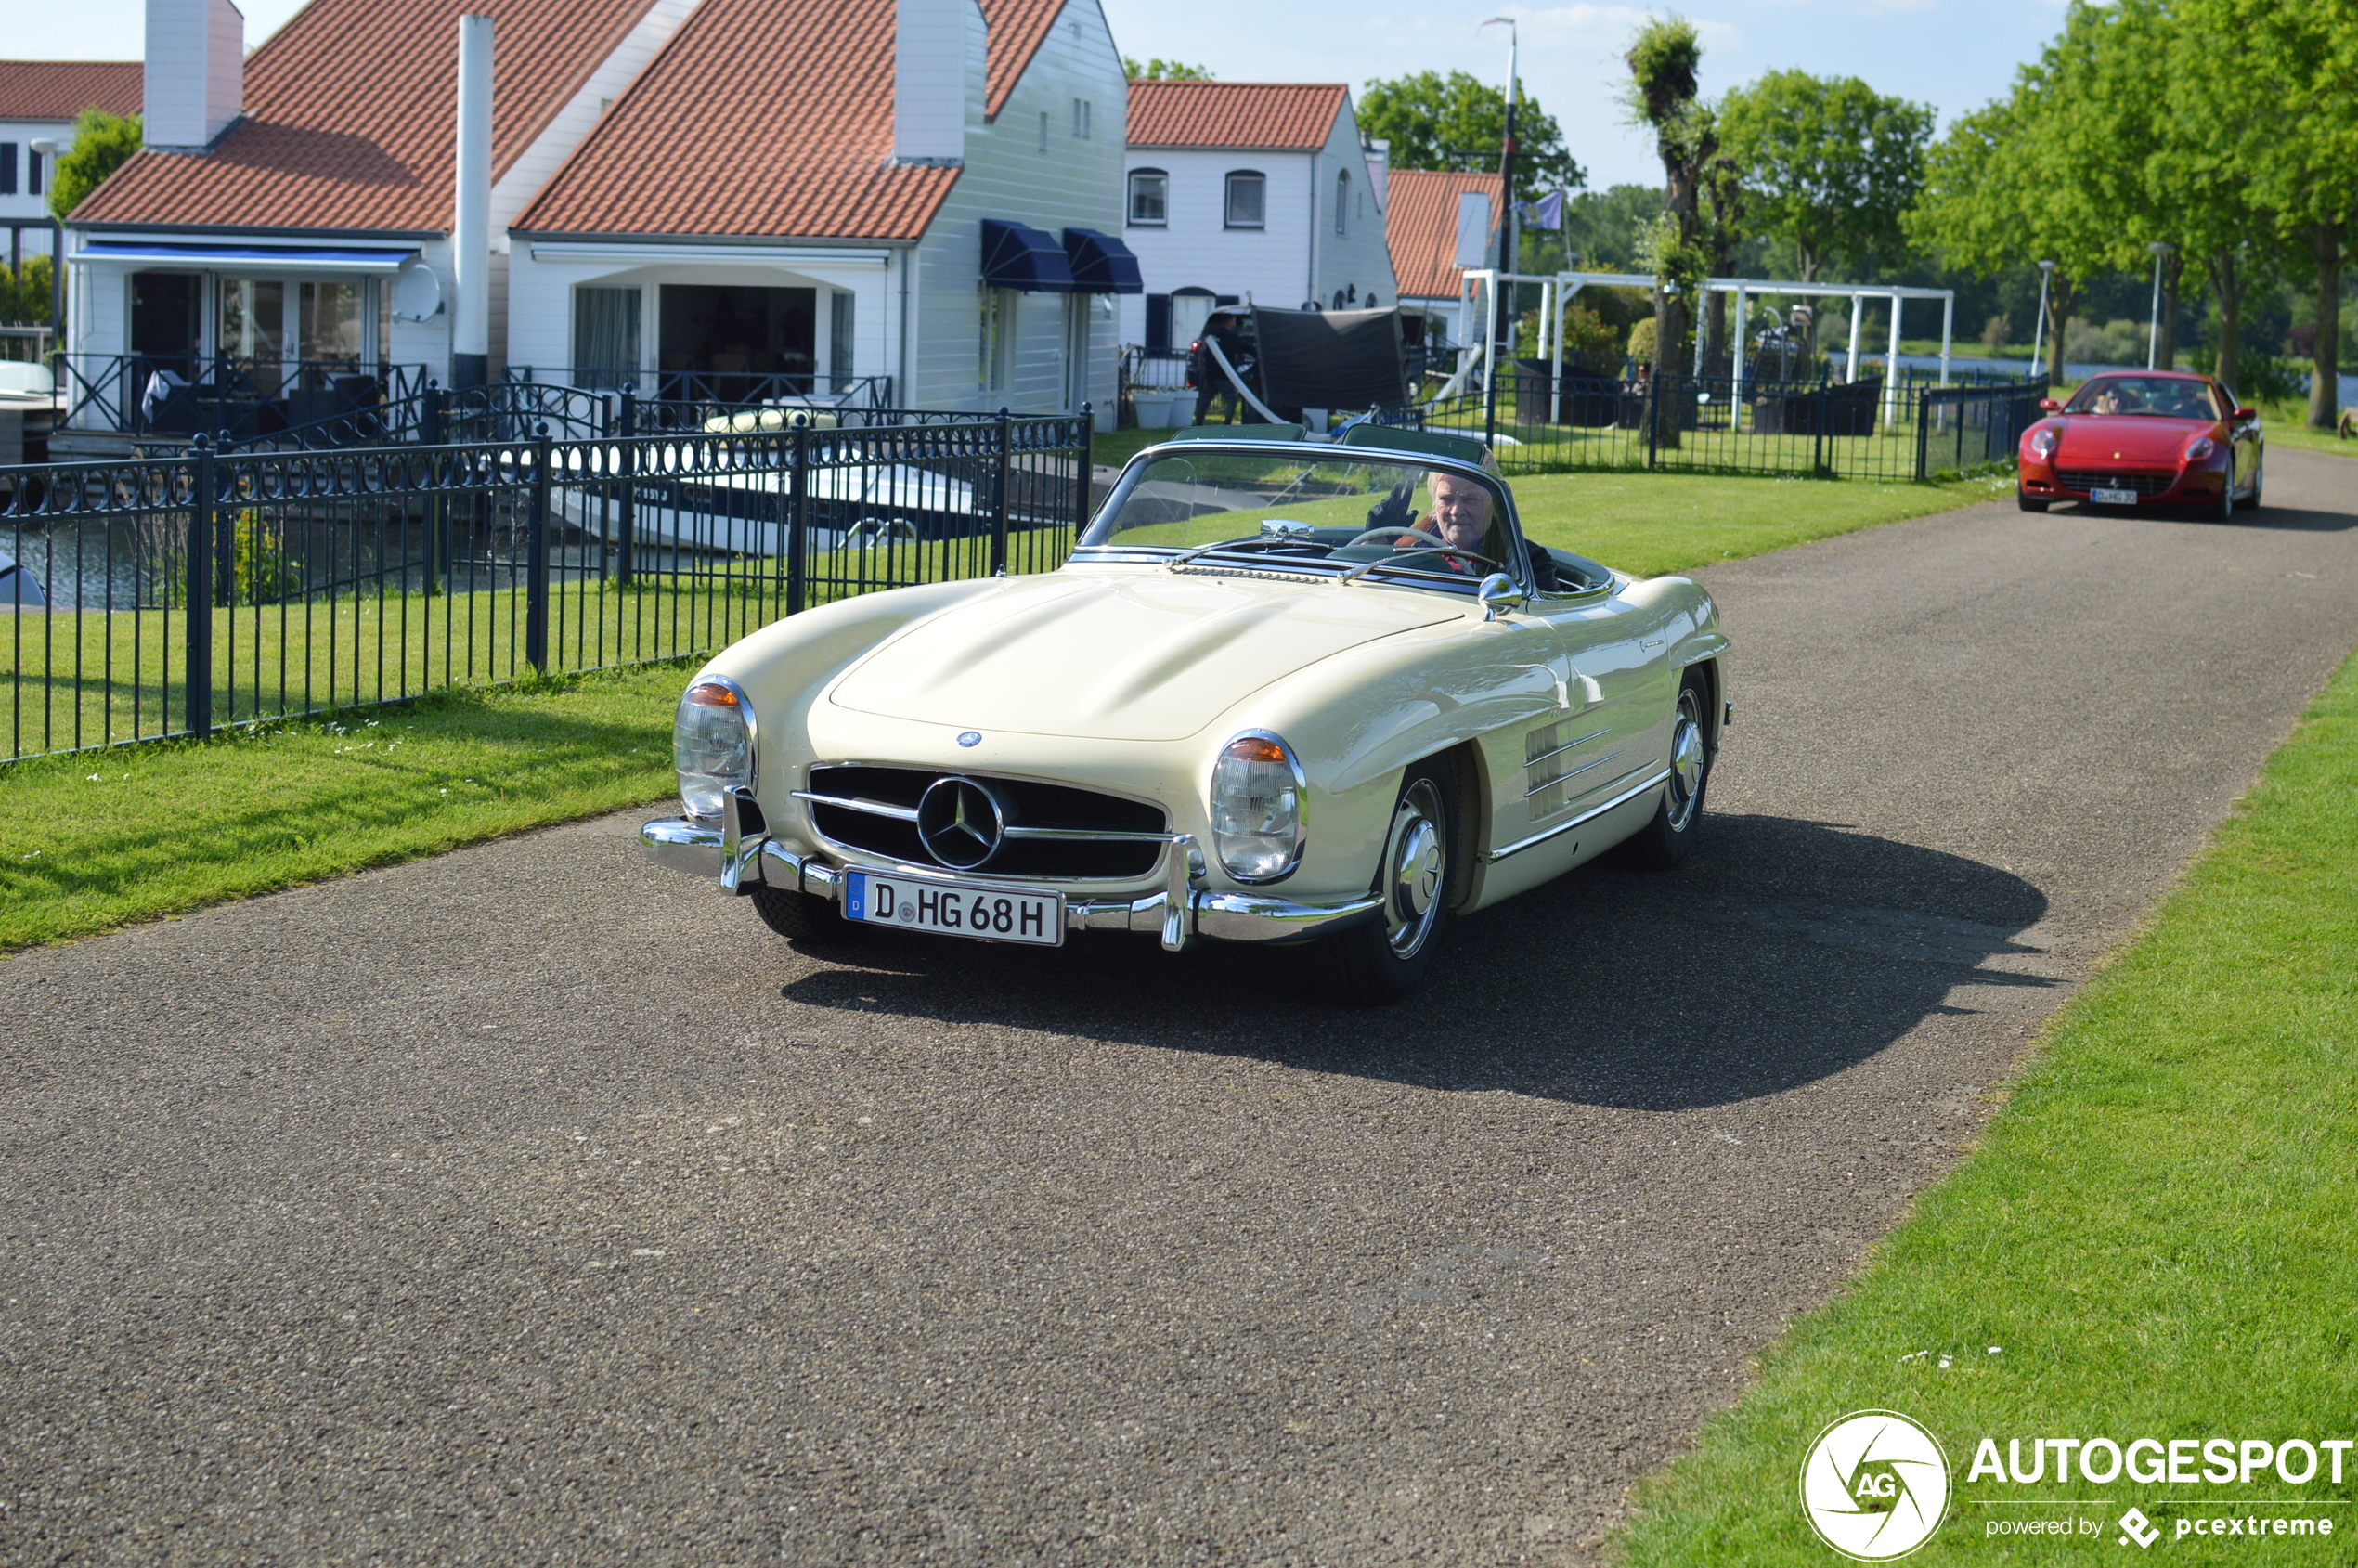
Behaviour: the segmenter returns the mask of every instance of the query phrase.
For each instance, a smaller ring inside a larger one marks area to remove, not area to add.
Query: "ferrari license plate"
[[[2091,490],[2091,500],[2097,504],[2131,506],[2137,504],[2140,499],[2138,492],[2132,489],[2121,488],[2097,487]]]
[[[842,910],[849,920],[926,932],[1041,945],[1061,945],[1064,925],[1063,897],[966,883],[905,879],[860,871],[848,872]]]

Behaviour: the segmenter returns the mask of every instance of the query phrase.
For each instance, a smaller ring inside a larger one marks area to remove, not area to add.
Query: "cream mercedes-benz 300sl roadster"
[[[836,602],[766,627],[714,657],[682,696],[674,736],[685,818],[647,823],[643,841],[659,862],[715,878],[785,937],[823,943],[884,927],[1004,942],[1059,944],[1077,932],[1133,932],[1176,951],[1200,940],[1303,944],[1341,1000],[1386,1002],[1416,988],[1454,918],[1500,901],[1613,849],[1659,866],[1678,862],[1696,836],[1711,766],[1730,711],[1716,608],[1704,590],[1680,577],[1639,580],[1522,538],[1510,493],[1469,441],[1361,428],[1341,444],[1187,439],[1146,449],[1128,465],[1064,567],[1043,575],[939,583]]]

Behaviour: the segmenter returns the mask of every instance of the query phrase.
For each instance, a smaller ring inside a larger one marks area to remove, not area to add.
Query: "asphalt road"
[[[2358,635],[2358,465],[2280,451],[2267,511],[2228,525],[1983,509],[1882,528],[1710,572],[1733,639],[1738,720],[1713,790],[1710,838],[1677,874],[1584,873],[1462,925],[1443,981],[1397,1011],[1340,1015],[1301,999],[1281,958],[1096,942],[1043,954],[910,938],[826,963],[771,940],[745,907],[641,862],[633,813],[230,907],[0,965],[0,1563],[1471,1563],[1585,1561],[1639,1477],[1742,1388],[1747,1356],[1839,1284],[1914,1190],[1952,1162],[2028,1039],[2099,953],[2130,930]]]

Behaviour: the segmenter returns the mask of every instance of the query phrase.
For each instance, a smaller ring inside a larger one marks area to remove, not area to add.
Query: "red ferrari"
[[[2263,439],[2256,408],[2236,406],[2231,395],[2212,378],[2189,372],[2140,371],[2101,374],[2086,382],[2065,405],[2042,401],[2046,416],[2027,429],[2018,447],[2018,503],[2024,511],[2043,512],[2058,500],[2122,507],[2152,505],[2194,509],[2203,518],[2224,522],[2239,504],[2257,508],[2261,498]]]

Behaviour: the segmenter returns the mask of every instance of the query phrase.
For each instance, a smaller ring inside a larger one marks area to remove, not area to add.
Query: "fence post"
[[[806,421],[794,424],[788,482],[787,598],[787,615],[799,614],[805,607],[808,590],[807,569],[809,506],[808,486],[810,423]]]
[[[630,587],[635,570],[635,488],[637,418],[637,396],[634,388],[626,387],[621,393],[618,416],[621,443],[616,520],[616,577],[619,586]]]
[[[1813,422],[1813,473],[1820,476],[1827,473],[1826,446],[1831,409],[1828,371],[1821,368]]]
[[[1662,374],[1658,364],[1648,378],[1644,412],[1646,437],[1646,467],[1650,470],[1655,469],[1659,425],[1658,415],[1658,402]]]
[[[188,729],[197,739],[210,738],[213,730],[211,684],[213,564],[215,460],[209,436],[201,434],[194,439],[194,486],[190,500],[187,558],[187,602],[184,621]]]
[[[429,597],[440,594],[447,554],[445,534],[446,508],[438,482],[429,492],[425,500],[424,533],[424,589]],[[444,438],[443,394],[437,383],[429,380],[422,401],[420,434],[422,443],[430,447],[440,445]],[[443,469],[439,459],[430,459],[428,471],[439,477]]]
[[[1916,458],[1914,477],[1919,483],[1928,479],[1928,421],[1931,398],[1930,388],[1919,392],[1916,414]]]
[[[998,415],[993,516],[991,552],[991,575],[998,577],[1005,575],[1008,538],[1008,500],[1011,473],[1012,416],[1004,405]]]
[[[1091,404],[1084,402],[1080,412],[1079,456],[1076,479],[1074,540],[1076,545],[1081,532],[1090,522],[1090,506],[1093,490],[1094,409]]]
[[[550,594],[549,507],[551,442],[546,422],[537,424],[533,443],[533,465],[528,518],[527,595],[525,660],[537,672],[546,676],[549,663]]]

